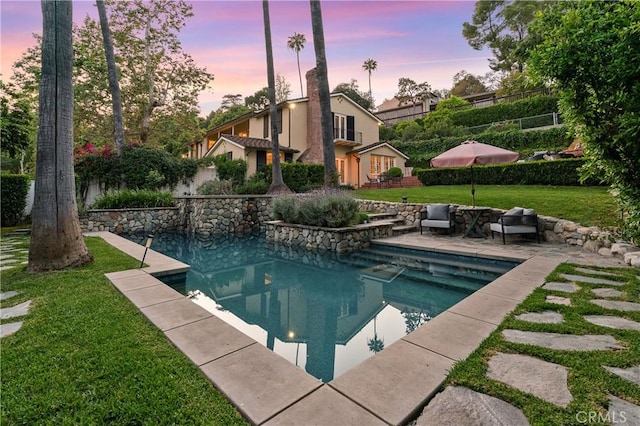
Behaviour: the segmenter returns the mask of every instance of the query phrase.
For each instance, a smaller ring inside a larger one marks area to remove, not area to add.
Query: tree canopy
[[[640,243],[640,134],[640,3],[632,0],[625,0],[608,2],[586,0],[578,2],[567,2],[559,4],[545,14],[533,28],[542,41],[531,55],[531,67],[540,78],[548,80],[560,91],[560,108],[566,123],[582,138],[589,163],[589,171],[609,183],[619,191],[619,198],[629,215],[626,225],[628,236]]]
[[[522,0],[484,0],[476,2],[471,21],[463,24],[462,34],[467,40],[470,46],[477,50],[489,46],[495,58],[490,59],[490,67],[496,71],[509,71],[513,68],[523,71],[528,54],[528,47],[524,42],[529,33],[528,28],[533,21],[537,12],[542,10],[550,3],[544,1]]]

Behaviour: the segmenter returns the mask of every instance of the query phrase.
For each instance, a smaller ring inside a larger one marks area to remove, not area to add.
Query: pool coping
[[[431,243],[430,247],[398,242],[376,241],[376,243],[418,249],[518,261],[522,263],[434,318],[426,324],[326,384],[315,378],[215,316],[156,278],[158,276],[188,271],[188,265],[149,249],[145,259],[148,267],[104,274],[176,347],[184,353],[251,423],[259,425],[306,424],[401,424],[413,418],[438,391],[454,364],[465,359],[496,329],[506,316],[536,288],[544,284],[545,277],[569,258],[564,256],[529,255],[510,252],[506,249],[462,249],[442,243]],[[137,259],[143,259],[144,247],[106,231],[85,234],[100,237],[110,244]]]

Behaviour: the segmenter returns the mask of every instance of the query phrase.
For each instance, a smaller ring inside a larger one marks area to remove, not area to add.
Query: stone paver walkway
[[[568,381],[570,369],[564,366],[539,359],[529,355],[517,354],[507,354],[498,352],[490,357],[486,374],[488,378],[501,382],[522,392],[530,394],[560,407],[566,407],[573,399]],[[527,331],[512,329],[504,329],[501,334],[507,341],[553,349],[559,351],[577,351],[624,350],[626,346],[608,334],[593,335],[576,335]],[[519,410],[503,401],[504,406],[493,401],[492,409],[485,408],[487,396],[459,386],[452,386],[431,400],[418,420],[417,425],[437,424],[427,421],[435,419],[434,414],[445,415],[447,409],[455,411],[458,403],[464,408],[464,413],[470,413],[503,410],[511,416],[522,414]],[[541,287],[549,291],[575,292],[580,288],[573,281],[595,284],[622,286],[627,283],[608,279],[615,278],[616,274],[580,267],[574,269],[579,273],[596,274],[607,278],[596,278],[570,274],[561,274],[572,283],[547,283]],[[609,402],[608,411],[609,419],[614,423],[640,425],[640,406],[608,393]],[[593,324],[611,329],[640,331],[640,322],[614,315],[584,315],[584,319]],[[543,324],[558,324],[563,322],[563,314],[548,310],[543,312],[527,312],[514,316],[518,320]],[[616,300],[592,299],[591,302],[610,309],[625,312],[640,310],[640,303]],[[640,365],[627,368],[603,366],[607,371],[640,386]],[[625,295],[622,291],[606,288],[599,288],[591,291],[597,296],[617,298]],[[570,299],[547,294],[546,302],[570,305]],[[529,424],[523,420],[514,420],[502,423],[498,420],[493,424]],[[462,418],[458,424],[475,424]],[[456,391],[448,391],[453,387]],[[479,394],[472,397],[467,395]],[[639,340],[634,344],[640,344]]]

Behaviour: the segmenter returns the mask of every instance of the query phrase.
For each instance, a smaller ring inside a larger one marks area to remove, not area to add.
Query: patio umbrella
[[[431,160],[431,166],[436,168],[447,167],[471,167],[471,190],[473,207],[475,207],[475,193],[473,167],[475,165],[497,164],[514,162],[520,157],[518,153],[501,148],[471,140],[467,140],[460,145],[446,151]]]

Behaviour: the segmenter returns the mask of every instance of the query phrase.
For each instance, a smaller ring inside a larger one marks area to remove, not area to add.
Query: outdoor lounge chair
[[[505,237],[506,234],[536,234],[538,243],[540,243],[540,233],[538,229],[538,219],[535,210],[531,209],[525,209],[516,207],[499,216],[495,222],[492,220],[490,224],[490,228],[493,239],[494,237],[494,233],[497,232],[502,234],[503,244],[506,244]],[[492,214],[492,219],[495,218]]]
[[[453,235],[455,228],[455,213],[456,207],[448,204],[430,204],[421,210],[420,215],[420,233],[423,234],[423,228],[434,228],[449,229],[449,235]]]

